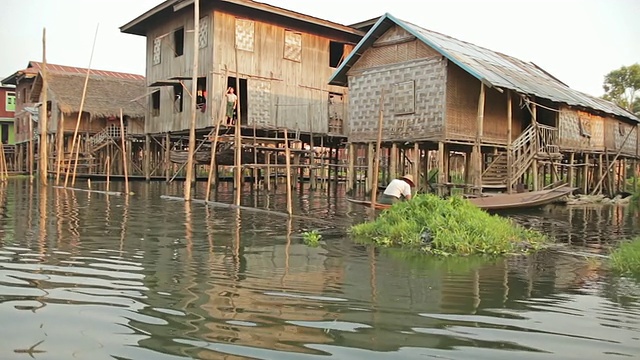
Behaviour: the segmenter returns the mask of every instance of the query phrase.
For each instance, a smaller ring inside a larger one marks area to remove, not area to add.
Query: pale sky
[[[602,84],[604,75],[611,70],[640,61],[640,0],[513,0],[509,1],[449,0],[326,0],[319,1],[301,0],[262,0],[267,3],[344,24],[350,24],[382,15],[386,12],[420,26],[537,64],[573,88],[597,96],[603,95]],[[82,67],[88,67],[95,29],[100,24],[92,68],[141,74],[145,72],[145,42],[143,37],[119,33],[119,27],[161,2],[161,0],[1,0],[0,5],[0,23],[4,27],[0,34],[1,53],[0,60],[0,79],[26,66],[29,60],[42,60],[42,28],[47,28],[47,60],[51,63]]]

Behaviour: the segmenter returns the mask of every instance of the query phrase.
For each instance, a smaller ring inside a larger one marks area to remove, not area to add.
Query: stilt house
[[[154,135],[171,132],[187,134],[192,111],[197,111],[197,128],[202,130],[214,126],[219,117],[224,93],[228,87],[234,87],[240,95],[241,125],[262,129],[287,128],[291,131],[304,133],[344,135],[345,87],[327,85],[327,80],[364,33],[349,27],[262,3],[246,0],[200,0],[199,34],[194,34],[193,0],[168,0],[121,27],[122,32],[147,37],[147,84],[153,93],[149,98],[149,113],[144,132]],[[191,87],[194,36],[198,36],[198,92],[201,96],[197,108],[191,109]],[[236,71],[239,77],[239,88],[235,83]]]
[[[512,192],[515,188],[539,189],[560,180],[567,181],[585,191],[602,191],[604,187],[613,192],[617,182],[624,181],[629,168],[637,169],[638,149],[638,118],[616,105],[572,89],[536,65],[428,30],[386,14],[375,21],[365,22],[353,26],[369,31],[331,77],[330,84],[349,87],[348,137],[351,149],[368,147],[370,172],[380,115],[383,121],[383,167],[388,180],[405,171],[411,172],[423,182],[443,192],[454,187],[465,187],[467,191],[495,190]]]

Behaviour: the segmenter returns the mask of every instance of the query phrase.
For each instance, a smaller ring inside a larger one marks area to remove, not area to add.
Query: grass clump
[[[623,243],[610,254],[610,266],[616,272],[629,274],[640,275],[640,236],[630,241]]]
[[[410,201],[395,204],[389,209],[383,211],[375,221],[356,225],[350,229],[350,233],[358,239],[368,239],[383,247],[398,247],[418,249],[427,253],[438,255],[461,255],[484,254],[494,255],[514,253],[523,253],[539,249],[548,241],[547,237],[536,231],[526,229],[505,218],[487,213],[463,198],[457,197],[442,199],[432,194],[418,194]]]
[[[319,244],[320,239],[321,241],[322,235],[316,230],[312,230],[307,232],[302,233],[303,240],[305,244],[311,247],[317,247]]]

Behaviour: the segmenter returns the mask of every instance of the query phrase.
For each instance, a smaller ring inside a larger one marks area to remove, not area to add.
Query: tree
[[[640,64],[636,63],[629,66],[624,66],[607,74],[604,81],[603,87],[605,91],[604,99],[612,101],[629,111],[640,115],[640,98],[638,94],[640,91]]]

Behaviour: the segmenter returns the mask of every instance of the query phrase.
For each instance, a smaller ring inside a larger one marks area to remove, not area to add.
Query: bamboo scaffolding
[[[123,111],[124,110],[120,109],[120,119],[121,141],[121,145],[122,149],[121,150],[123,162],[123,166],[125,185],[125,191],[128,196],[130,193],[129,188],[128,173],[127,150],[126,151],[125,137],[124,124],[123,115]]]
[[[41,115],[39,121],[40,134],[39,153],[39,166],[38,168],[41,185],[47,185],[47,180],[48,176],[47,171],[48,160],[47,147],[47,141],[48,103],[47,65],[46,56],[46,28],[43,28],[42,43],[43,58],[42,71],[42,106]]]
[[[99,24],[98,24],[95,31],[91,54],[90,57],[89,66],[87,69],[84,86],[79,109],[71,147],[70,152],[73,156],[74,150],[76,145],[79,147],[79,144],[76,144],[80,124],[82,116],[88,83],[89,78],[91,70],[91,65],[95,47],[95,45],[99,28]],[[64,187],[67,187],[69,175],[70,175],[70,165],[66,170],[65,178]],[[74,180],[77,169],[77,156],[73,168],[73,174]],[[74,184],[74,181],[71,183]],[[76,152],[79,153],[79,151]]]
[[[189,141],[186,177],[184,185],[184,196],[186,201],[190,201],[191,197],[192,181],[194,177],[194,152],[196,144],[195,133],[196,122],[197,92],[199,39],[199,23],[200,19],[199,12],[199,0],[194,0],[194,15],[193,56],[192,79],[191,104],[191,117],[189,133]]]

